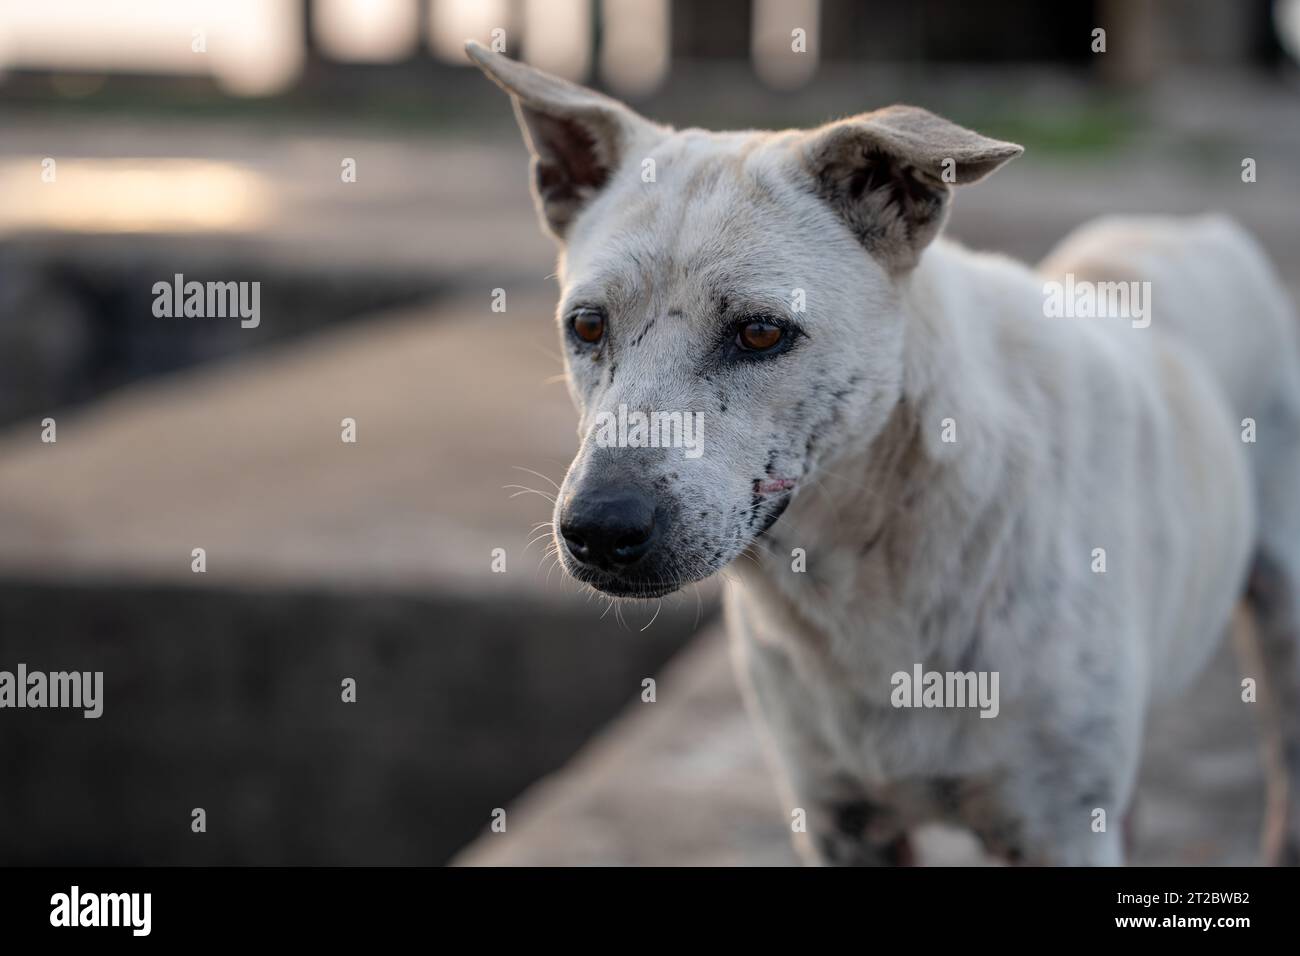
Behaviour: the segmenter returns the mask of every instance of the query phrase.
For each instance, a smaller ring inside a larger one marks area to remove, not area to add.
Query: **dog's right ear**
[[[893,106],[835,122],[807,133],[801,141],[804,165],[811,175],[815,191],[830,204],[863,245],[891,271],[899,274],[914,267],[924,247],[941,231],[951,199],[951,186],[977,182],[1023,152],[1020,145],[988,138],[915,106]]]
[[[466,51],[471,60],[510,95],[526,144],[531,155],[532,189],[543,224],[561,242],[576,215],[599,192],[636,142],[647,146],[665,130],[645,119],[614,99],[492,52],[475,41],[466,42]]]

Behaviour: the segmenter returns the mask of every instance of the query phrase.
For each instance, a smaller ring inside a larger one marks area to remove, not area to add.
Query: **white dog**
[[[820,863],[905,862],[908,830],[928,820],[965,825],[1005,859],[1058,864],[1118,864],[1149,702],[1186,685],[1221,638],[1243,593],[1253,598],[1278,763],[1266,848],[1273,859],[1294,861],[1300,842],[1300,692],[1295,599],[1300,571],[1300,348],[1283,292],[1255,244],[1227,220],[1113,220],[1086,227],[1037,270],[939,240],[954,185],[976,182],[1022,152],[913,107],[892,107],[805,131],[715,133],[658,126],[610,99],[469,44],[469,56],[511,96],[531,153],[535,193],[544,225],[561,243],[559,320],[583,441],[556,502],[556,545],[569,574],[612,596],[657,597],[733,565],[726,610],[752,710],[772,741],[794,807],[807,814],[803,852]],[[702,422],[700,453],[602,427],[626,410]]]

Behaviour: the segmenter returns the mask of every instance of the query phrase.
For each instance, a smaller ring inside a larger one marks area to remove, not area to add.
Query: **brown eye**
[[[747,351],[760,352],[770,350],[780,343],[785,335],[782,328],[773,324],[761,321],[750,321],[738,330],[736,342],[738,346]]]
[[[571,326],[575,335],[582,341],[589,344],[596,344],[603,338],[605,327],[605,317],[600,311],[585,309],[574,314],[571,320]]]

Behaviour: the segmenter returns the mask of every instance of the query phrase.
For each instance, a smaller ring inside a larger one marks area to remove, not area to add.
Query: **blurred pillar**
[[[298,83],[298,89],[310,92],[319,87],[325,67],[315,36],[315,12],[313,0],[300,0],[300,41],[303,54],[301,71]]]
[[[1099,74],[1109,83],[1121,86],[1137,86],[1146,84],[1162,69],[1166,52],[1160,40],[1161,20],[1168,21],[1170,10],[1158,11],[1158,0],[1098,0],[1096,26],[1105,29],[1105,53],[1094,53]],[[1090,36],[1079,38],[1091,48],[1092,40]]]
[[[654,91],[665,80],[670,64],[670,0],[601,0],[599,11],[600,52],[599,61],[601,78],[618,94],[628,96],[644,96]]]
[[[524,59],[530,64],[547,71],[576,81],[584,80],[590,70],[593,42],[593,17],[592,0],[525,0],[523,10],[522,42]]]
[[[419,48],[419,0],[316,0],[313,15],[313,33],[323,52],[333,60],[359,63],[394,63],[411,57]]]
[[[767,85],[779,89],[795,89],[807,83],[816,72],[820,48],[820,0],[754,0],[751,52],[756,73]]]
[[[425,15],[422,32],[434,54],[443,60],[460,65],[466,63],[463,47],[465,39],[474,39],[491,48],[494,39],[494,31],[505,30],[506,54],[517,58],[520,45],[515,34],[522,19],[522,5],[510,0],[426,0],[422,5]]]

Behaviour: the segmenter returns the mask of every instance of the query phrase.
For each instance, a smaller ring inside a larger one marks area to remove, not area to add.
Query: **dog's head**
[[[899,288],[946,219],[951,184],[975,182],[1021,152],[1020,146],[986,138],[915,107],[891,107],[806,131],[717,133],[660,127],[606,96],[533,69],[470,43],[469,56],[510,95],[532,157],[532,186],[543,225],[561,243],[559,321],[571,392],[580,411],[581,447],[556,498],[555,529],[562,562],[572,576],[612,595],[654,597],[715,573],[737,557],[774,523],[831,449],[861,448],[879,432],[900,395],[904,330]]]

